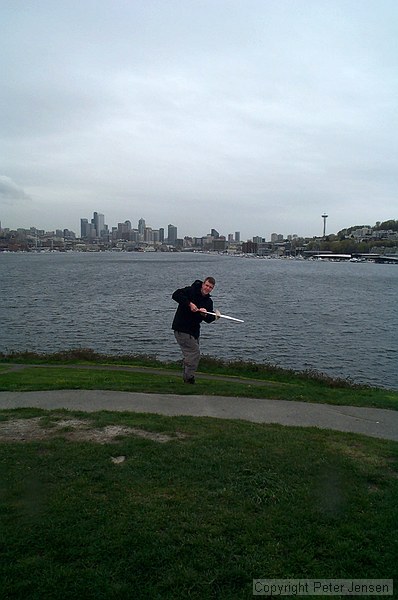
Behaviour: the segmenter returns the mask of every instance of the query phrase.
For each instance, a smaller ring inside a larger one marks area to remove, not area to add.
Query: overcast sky
[[[109,228],[129,219],[135,227],[142,216],[154,228],[177,225],[179,235],[204,235],[214,228],[224,235],[240,230],[242,240],[258,235],[269,239],[271,232],[309,236],[323,235],[322,213],[328,213],[327,232],[332,234],[347,226],[398,218],[398,0],[61,0],[2,0],[0,7],[0,219],[3,229],[34,226],[48,230],[68,228],[80,233],[80,217],[91,219],[93,211],[104,213]]]

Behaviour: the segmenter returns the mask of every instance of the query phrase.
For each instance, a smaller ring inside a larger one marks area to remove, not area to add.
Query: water
[[[217,282],[213,295],[214,303],[223,313],[244,319],[244,324],[221,320],[214,324],[202,326],[201,345],[204,354],[228,360],[266,362],[297,370],[311,369],[336,377],[349,378],[356,382],[397,389],[398,269],[394,265],[253,259],[217,255],[152,253],[66,253],[28,254],[0,253],[0,315],[1,319],[0,352],[29,351],[47,352],[82,347],[109,354],[147,354],[163,360],[175,360],[181,357],[170,328],[176,305],[171,298],[173,291],[207,275],[213,275]]]

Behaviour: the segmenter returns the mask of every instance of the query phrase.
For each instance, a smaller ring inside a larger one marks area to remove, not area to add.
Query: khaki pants
[[[185,381],[193,377],[194,377],[196,371],[199,364],[200,358],[199,340],[189,334],[177,331],[174,331],[175,338],[181,349],[183,356],[183,377]]]

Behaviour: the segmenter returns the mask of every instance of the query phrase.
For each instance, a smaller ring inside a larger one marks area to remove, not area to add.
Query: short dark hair
[[[206,282],[207,281],[214,286],[215,286],[215,281],[214,277],[209,276],[207,277],[206,277],[204,281]]]

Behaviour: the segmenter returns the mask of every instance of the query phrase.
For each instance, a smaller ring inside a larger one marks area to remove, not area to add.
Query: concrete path
[[[81,390],[61,390],[57,391],[11,392],[0,392],[0,409],[9,409],[25,407],[35,407],[49,410],[61,408],[74,411],[94,412],[103,410],[129,412],[151,413],[172,416],[180,415],[229,419],[239,419],[259,423],[274,423],[293,426],[310,426],[327,429],[364,434],[368,436],[398,441],[398,411],[380,409],[307,403],[291,401],[210,396],[155,394],[109,391]]]

